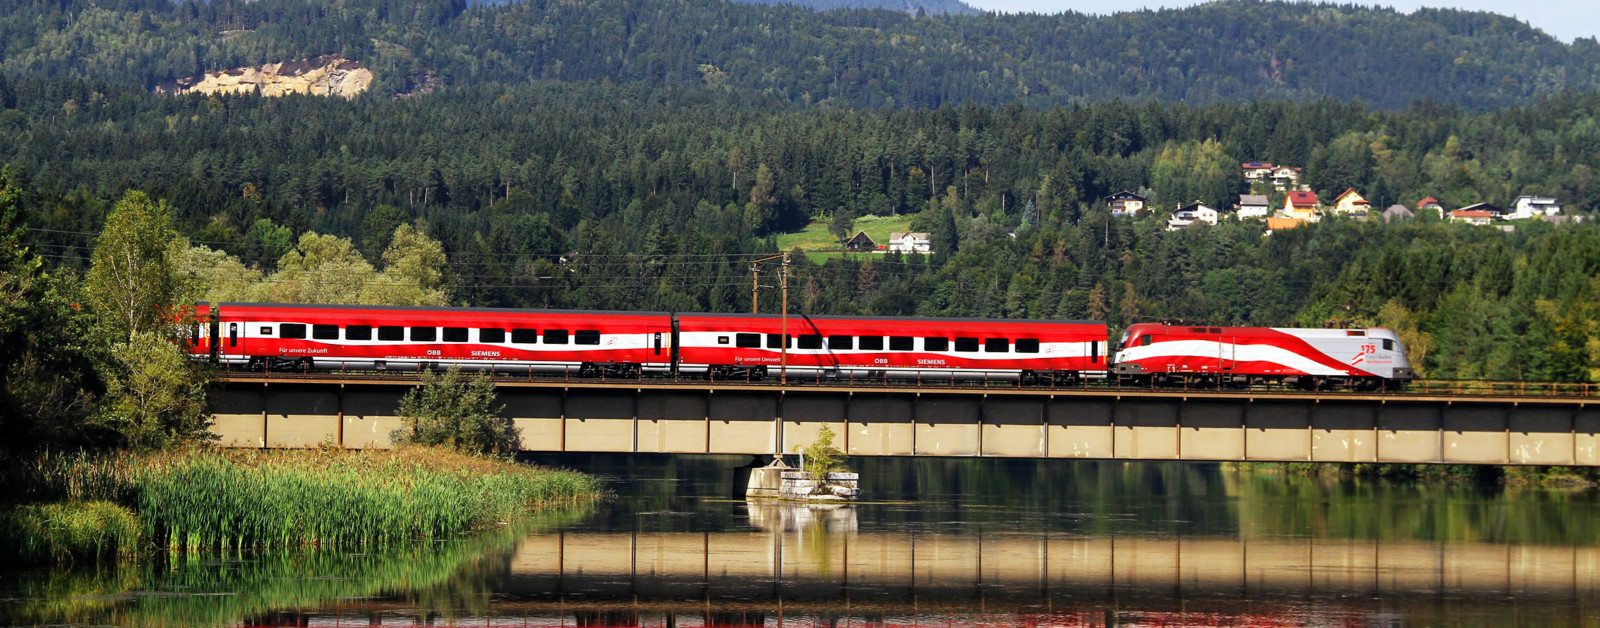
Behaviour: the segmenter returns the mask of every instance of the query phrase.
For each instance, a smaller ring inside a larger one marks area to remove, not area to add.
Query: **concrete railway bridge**
[[[527,380],[497,380],[504,413],[520,428],[523,450],[534,452],[729,454],[789,453],[813,441],[824,425],[838,434],[836,444],[852,456],[940,456],[1156,460],[1573,465],[1600,466],[1600,392],[1583,388],[1560,395],[1520,390],[1515,386],[1468,390],[1416,386],[1404,393],[1376,394],[1274,391],[1178,390],[922,386],[645,381]],[[225,447],[295,448],[334,444],[349,448],[388,448],[400,397],[418,383],[415,378],[363,374],[225,374],[213,402],[214,429]]]

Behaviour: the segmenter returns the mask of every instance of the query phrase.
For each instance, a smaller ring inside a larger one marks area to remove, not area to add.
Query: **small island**
[[[767,466],[752,468],[746,492],[746,498],[772,498],[790,501],[817,502],[854,502],[860,498],[859,474],[850,472],[844,463],[845,454],[833,445],[834,432],[824,425],[813,444],[803,447],[796,447],[800,466],[796,468],[788,466],[780,453]]]

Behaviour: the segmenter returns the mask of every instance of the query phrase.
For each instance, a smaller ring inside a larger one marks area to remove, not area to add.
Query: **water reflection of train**
[[[224,303],[198,305],[189,343],[193,356],[251,370],[411,370],[447,366],[511,373],[552,373],[581,377],[697,376],[718,379],[763,379],[782,372],[791,378],[913,382],[998,381],[1060,385],[1107,379],[1138,385],[1243,385],[1269,383],[1331,388],[1378,388],[1402,383],[1413,377],[1405,351],[1395,333],[1386,329],[1309,329],[1133,324],[1113,347],[1104,322],[1078,321],[747,315]]]

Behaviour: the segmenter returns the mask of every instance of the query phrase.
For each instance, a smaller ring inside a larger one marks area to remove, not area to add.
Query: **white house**
[[[1555,198],[1528,196],[1518,196],[1513,205],[1511,211],[1503,216],[1503,218],[1515,220],[1537,218],[1556,215],[1560,214],[1562,208]]]
[[[931,254],[931,234],[924,232],[892,232],[888,246],[888,252],[916,253]]]
[[[1202,222],[1212,225],[1216,225],[1220,214],[1214,209],[1199,203],[1179,207],[1168,222],[1167,231],[1174,231],[1188,226],[1198,222]]]
[[[1279,190],[1289,190],[1298,188],[1303,169],[1298,167],[1278,166],[1273,172],[1271,176],[1274,186]]]
[[[1270,179],[1276,167],[1272,164],[1268,162],[1253,161],[1242,164],[1243,173],[1247,181],[1253,183],[1266,181]]]
[[[1244,194],[1239,196],[1239,202],[1236,214],[1239,219],[1252,218],[1264,218],[1270,213],[1270,200],[1268,196]]]

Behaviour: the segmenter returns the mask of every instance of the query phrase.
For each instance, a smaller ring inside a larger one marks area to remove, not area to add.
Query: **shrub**
[[[520,432],[509,418],[498,416],[503,407],[498,404],[493,382],[486,373],[467,378],[457,367],[452,367],[442,376],[430,371],[424,371],[422,385],[408,392],[402,399],[398,411],[403,426],[391,433],[392,440],[398,445],[446,446],[464,452],[488,455],[512,455],[520,449]]]
[[[803,456],[803,470],[814,475],[819,475],[829,472],[839,472],[847,470],[844,464],[846,458],[845,454],[834,446],[835,433],[827,426],[823,426],[819,432],[817,439],[811,444],[801,448],[797,448]]]

